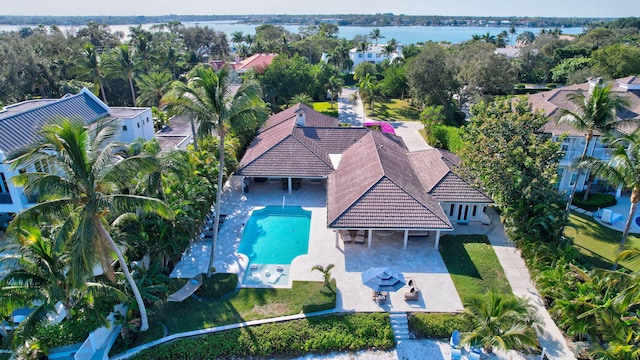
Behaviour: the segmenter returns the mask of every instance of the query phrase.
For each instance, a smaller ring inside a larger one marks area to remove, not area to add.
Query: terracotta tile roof
[[[577,92],[588,93],[590,84],[587,82],[529,95],[529,102],[534,110],[541,111],[551,119],[543,127],[541,131],[545,133],[550,133],[555,136],[566,134],[573,136],[584,136],[585,132],[576,129],[568,123],[564,122],[559,123],[558,120],[561,114],[561,109],[568,109],[572,111],[578,110],[577,105],[570,101],[570,95]],[[624,109],[617,114],[620,119],[632,119],[640,117],[640,80],[634,76],[624,78],[615,80],[612,88],[612,92],[626,98],[629,102],[629,106]],[[638,125],[626,124],[618,130],[627,133],[631,133]]]
[[[453,154],[444,150],[434,149],[408,153],[407,155],[426,191],[437,200],[441,202],[494,203],[488,195],[472,186],[453,171],[457,166],[459,159]]]
[[[260,54],[255,54],[239,62],[233,64],[233,68],[240,73],[245,72],[252,69],[258,70],[262,70],[269,66],[277,54],[266,54],[258,53]]]
[[[400,228],[431,229],[453,229],[437,201],[427,194],[418,179],[406,155],[407,149],[395,136],[374,131],[370,131],[343,153],[339,168],[329,176],[327,194],[327,210],[328,226],[338,228]]]
[[[247,150],[240,163],[236,174],[247,176],[320,177],[328,176],[334,169],[329,154],[342,152],[348,145],[354,142],[353,137],[362,136],[362,131],[349,131],[355,129],[339,128],[337,119],[317,112],[303,104],[297,104],[269,118]],[[304,113],[305,123],[304,127],[296,125],[296,120],[300,112]],[[330,126],[325,128],[307,126]]]

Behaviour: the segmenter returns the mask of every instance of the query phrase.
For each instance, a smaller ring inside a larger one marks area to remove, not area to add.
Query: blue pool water
[[[308,253],[311,212],[298,207],[290,206],[283,207],[275,206],[268,206],[262,209],[254,210],[244,229],[238,252],[244,254],[248,257],[247,273],[262,272],[268,275],[262,274],[262,281],[256,276],[245,276],[243,283],[248,284],[259,282],[275,284],[281,282],[270,275],[276,271],[274,265],[281,265],[281,272],[284,276],[289,271],[282,271],[282,267],[288,270],[289,266],[294,258]]]

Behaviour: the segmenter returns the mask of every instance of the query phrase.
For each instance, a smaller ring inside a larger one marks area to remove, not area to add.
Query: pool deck
[[[339,242],[337,248],[335,233],[327,228],[326,199],[324,186],[303,181],[301,189],[290,194],[282,190],[280,182],[251,184],[249,193],[242,194],[239,186],[232,186],[236,182],[232,180],[225,185],[220,213],[228,215],[219,233],[214,264],[218,272],[238,273],[242,282],[246,267],[246,258],[238,255],[237,250],[240,243],[243,225],[247,222],[253,209],[269,205],[282,206],[284,196],[284,205],[299,206],[312,212],[308,255],[297,256],[282,277],[287,283],[280,285],[281,281],[272,287],[290,287],[293,280],[322,281],[322,273],[311,270],[312,266],[334,264],[331,274],[336,279],[338,291],[337,311],[378,312],[386,311],[417,312],[458,312],[463,310],[463,306],[439,252],[434,247],[434,238],[409,242],[408,249],[402,250],[402,235],[382,236],[374,236],[372,246]],[[361,283],[361,272],[373,266],[392,266],[406,276],[412,276],[421,293],[418,301],[408,302],[403,299],[408,286],[390,294],[385,304],[380,305],[372,300],[372,290]],[[203,242],[193,242],[174,271],[172,277],[192,277],[206,270],[211,243]]]

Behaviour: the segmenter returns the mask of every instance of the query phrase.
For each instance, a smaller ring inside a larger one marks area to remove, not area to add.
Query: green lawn
[[[512,294],[512,290],[496,255],[486,236],[482,235],[459,235],[455,236],[448,235],[441,237],[440,244],[442,257],[446,265],[463,304],[467,303],[473,295],[487,294],[491,289],[495,289],[498,293]]]
[[[386,99],[381,102],[377,102],[374,104],[375,112],[372,113],[369,106],[366,107],[367,118],[373,120],[396,121],[418,121],[420,111],[416,108],[410,105],[406,100],[394,99]]]
[[[584,262],[594,266],[610,269],[616,256],[619,246],[621,236],[621,232],[604,226],[596,222],[592,217],[572,212],[569,218],[569,225],[565,229],[565,235],[572,238],[576,247],[584,257]],[[640,247],[640,238],[636,235],[629,235],[627,241],[627,245],[634,247]],[[623,262],[619,264],[633,271],[640,271],[640,264],[634,263]]]
[[[330,298],[336,296],[320,282],[306,282],[294,281],[291,289],[255,288],[242,288],[232,294],[216,299],[198,299],[191,297],[182,302],[169,302],[148,306],[151,327],[148,332],[140,334],[128,344],[116,343],[112,352],[116,353],[135,346],[155,340],[164,336],[163,324],[166,328],[167,332],[171,334],[260,319],[283,316],[301,313],[303,305],[310,298]]]
[[[314,102],[313,105],[314,110],[324,114],[338,118],[339,114],[338,110],[338,106],[337,102],[334,102],[332,107],[330,102],[328,101],[325,101],[321,102]]]

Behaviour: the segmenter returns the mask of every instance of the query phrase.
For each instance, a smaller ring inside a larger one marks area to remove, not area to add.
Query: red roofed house
[[[339,127],[337,119],[317,112],[303,104],[298,104],[270,117],[258,133],[240,162],[236,175],[259,182],[269,179],[281,179],[284,190],[290,192],[300,187],[302,180],[324,182],[327,190],[327,227],[336,230],[336,242],[340,231],[363,230],[368,234],[368,242],[370,247],[373,231],[404,231],[404,248],[409,237],[413,235],[426,236],[434,234],[437,248],[441,232],[453,230],[452,222],[464,223],[483,220],[484,208],[493,201],[484,193],[474,188],[453,172],[460,160],[453,154],[435,149],[409,153],[401,137],[363,128]]]
[[[554,139],[559,141],[560,136],[566,135],[561,146],[565,154],[559,164],[559,191],[569,191],[576,181],[578,191],[584,190],[587,183],[587,174],[583,174],[578,179],[578,170],[572,167],[575,158],[581,156],[585,143],[585,131],[579,131],[568,123],[558,121],[561,115],[562,109],[578,110],[577,105],[570,101],[570,95],[578,92],[587,93],[596,86],[599,79],[590,79],[588,82],[555,89],[548,91],[530,95],[528,99],[534,110],[543,111],[551,120],[543,127],[542,132],[550,134]],[[638,119],[640,114],[640,78],[633,76],[613,80],[611,92],[625,98],[629,101],[629,106],[617,113],[619,119]],[[600,132],[595,132],[587,151],[587,155],[607,161],[610,157],[610,151],[602,141]],[[629,123],[617,129],[621,133],[632,133],[637,127],[638,123]],[[619,188],[616,196],[619,197],[622,189]]]
[[[245,73],[250,70],[262,71],[263,70],[270,65],[273,60],[278,54],[266,54],[258,53],[260,54],[255,54],[245,59],[240,61],[236,60],[236,62],[231,65],[234,70],[239,74]]]

